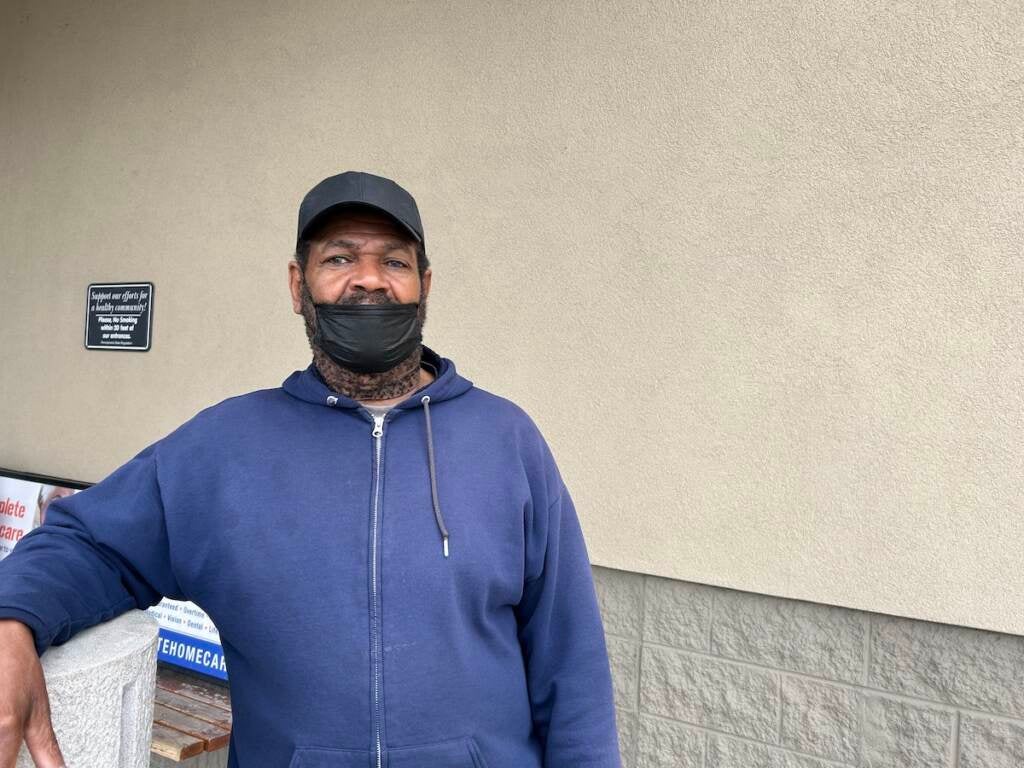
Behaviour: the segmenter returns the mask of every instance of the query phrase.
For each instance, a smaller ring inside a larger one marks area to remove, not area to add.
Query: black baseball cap
[[[299,207],[297,240],[302,240],[329,212],[344,206],[355,205],[372,207],[392,217],[418,242],[424,243],[423,230],[418,208],[414,199],[406,190],[390,179],[363,172],[348,171],[325,179],[312,188],[304,197]]]

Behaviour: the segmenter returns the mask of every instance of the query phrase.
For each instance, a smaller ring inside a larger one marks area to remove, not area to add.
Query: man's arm
[[[146,609],[165,596],[183,597],[171,567],[167,529],[160,489],[157,456],[159,443],[149,447],[94,487],[51,503],[44,524],[27,534],[0,564],[0,619],[15,619],[31,628],[37,652],[41,654],[48,646],[65,642],[79,631],[112,618],[132,608]]]
[[[50,723],[49,702],[38,656],[51,645],[65,642],[79,631],[133,608],[148,608],[165,595],[182,597],[171,567],[166,521],[161,497],[157,461],[157,444],[148,448],[93,488],[51,503],[44,524],[27,534],[0,564],[0,768],[13,768],[23,738],[39,768],[61,768],[64,763]]]
[[[48,696],[41,665],[34,644],[32,633],[25,625],[13,620],[0,620],[0,768],[14,768],[23,739],[36,766],[40,768],[63,768],[64,762],[51,723]]]
[[[612,686],[604,634],[586,548],[574,506],[564,486],[547,509],[533,510],[527,521],[527,571],[523,597],[517,609],[520,643],[523,648],[534,727],[544,747],[544,768],[621,768],[616,726]]]

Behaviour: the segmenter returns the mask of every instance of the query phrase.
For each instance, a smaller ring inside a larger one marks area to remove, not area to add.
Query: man
[[[33,528],[45,522],[45,516],[52,501],[72,495],[76,492],[75,489],[59,486],[44,484],[40,486],[37,500],[35,516],[33,522]]]
[[[419,213],[412,197],[394,182],[368,174],[346,173],[326,179],[309,192],[300,206],[296,258],[288,267],[293,309],[304,318],[315,362],[274,389],[232,398],[204,411],[90,489],[52,504],[45,525],[28,535],[0,567],[0,630],[0,754],[0,768],[10,766],[23,733],[39,768],[61,765],[35,655],[90,625],[132,608],[146,608],[164,596],[193,600],[209,614],[220,630],[232,689],[233,728],[229,765],[247,768],[620,768],[606,649],[586,552],[575,511],[545,441],[525,413],[511,402],[478,389],[420,341],[431,278]],[[48,567],[56,555],[63,565],[58,573]]]

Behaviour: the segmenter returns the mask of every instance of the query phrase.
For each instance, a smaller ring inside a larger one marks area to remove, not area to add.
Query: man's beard
[[[389,370],[375,373],[361,373],[340,365],[331,358],[316,341],[317,332],[316,313],[314,302],[303,276],[301,288],[301,307],[306,332],[313,355],[314,363],[325,382],[333,391],[359,401],[387,400],[412,392],[419,383],[419,373],[422,354],[422,345],[418,345],[408,356]],[[383,291],[357,293],[343,298],[338,304],[394,304]],[[417,316],[422,329],[426,319],[426,301],[421,284]]]

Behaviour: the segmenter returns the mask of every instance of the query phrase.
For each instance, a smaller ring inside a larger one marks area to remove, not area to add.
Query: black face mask
[[[393,304],[316,304],[317,331],[315,341],[338,365],[360,373],[379,373],[389,370],[408,357],[422,341],[417,302]]]

